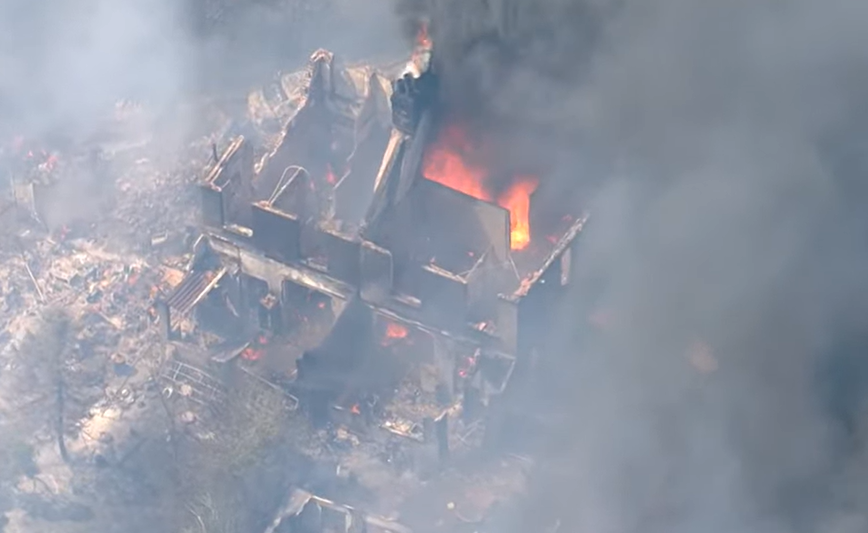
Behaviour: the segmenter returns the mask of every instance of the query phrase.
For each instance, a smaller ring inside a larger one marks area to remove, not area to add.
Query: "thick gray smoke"
[[[531,149],[549,149],[557,141],[563,182],[582,192],[577,200],[590,207],[594,217],[579,259],[588,273],[567,313],[561,373],[571,422],[553,446],[563,455],[538,484],[571,533],[866,531],[867,487],[859,438],[866,420],[863,395],[868,310],[868,4],[839,0],[710,0],[592,2],[588,0],[451,2],[444,0],[431,15],[437,59],[452,107],[514,124],[517,137]],[[609,325],[595,334],[586,323],[592,310],[607,312]],[[522,532],[539,529],[540,513],[528,514]],[[551,132],[543,148],[539,132]]]

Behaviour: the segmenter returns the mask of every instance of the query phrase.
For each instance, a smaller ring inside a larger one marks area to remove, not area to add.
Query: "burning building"
[[[587,216],[540,198],[546,187],[545,177],[529,172],[506,172],[486,164],[485,145],[439,103],[429,40],[422,34],[412,60],[393,84],[371,69],[341,68],[330,53],[320,51],[311,58],[307,96],[285,128],[282,143],[259,162],[253,162],[253,149],[244,138],[236,138],[211,169],[200,187],[204,226],[185,280],[159,304],[167,336],[178,337],[194,322],[225,335],[259,340],[234,353],[256,360],[267,338],[275,345],[295,348],[273,348],[276,358],[296,363],[285,374],[316,424],[338,421],[363,428],[379,428],[421,444],[443,458],[454,450],[495,436],[505,400],[531,380],[536,359],[543,353],[553,312],[571,279],[573,247]],[[325,324],[316,335],[303,336],[312,323]]]

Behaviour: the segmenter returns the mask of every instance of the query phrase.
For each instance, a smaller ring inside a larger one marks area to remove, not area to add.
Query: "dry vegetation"
[[[181,488],[187,513],[185,530],[215,533],[247,533],[264,518],[256,515],[256,510],[261,504],[257,499],[274,497],[255,479],[260,466],[274,460],[273,455],[286,428],[287,412],[285,398],[281,392],[264,386],[248,378],[236,383],[225,403],[208,423],[202,425],[208,429],[181,443],[178,456]],[[250,492],[250,486],[266,493]],[[269,487],[277,491],[281,487]]]

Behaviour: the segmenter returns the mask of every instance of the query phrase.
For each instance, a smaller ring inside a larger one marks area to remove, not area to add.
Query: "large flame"
[[[423,161],[423,175],[428,179],[478,199],[482,200],[491,201],[492,197],[485,187],[485,182],[489,176],[486,168],[473,164],[470,160],[474,150],[464,130],[455,124],[445,127],[440,137],[428,150]]]
[[[523,176],[516,179],[513,185],[504,192],[498,199],[498,204],[510,211],[510,245],[512,249],[517,250],[525,248],[531,241],[529,218],[530,195],[534,192],[538,184],[537,178],[532,176]]]
[[[490,175],[490,171],[472,158],[478,154],[478,149],[470,141],[464,129],[456,124],[450,124],[442,130],[438,139],[428,148],[423,161],[423,176],[428,179],[478,199],[491,202],[495,200],[487,182]],[[538,179],[533,176],[516,176],[509,187],[496,198],[496,203],[510,212],[510,246],[512,250],[521,250],[527,247],[531,240],[529,217],[530,196],[538,185]]]

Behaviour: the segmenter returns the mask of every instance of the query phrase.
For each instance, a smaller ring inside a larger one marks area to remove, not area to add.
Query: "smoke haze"
[[[112,103],[122,98],[147,100],[163,103],[179,94],[189,81],[184,73],[190,63],[192,51],[181,32],[179,2],[160,2],[83,0],[74,2],[49,1],[36,3],[19,0],[9,0],[0,6],[0,104],[6,129],[14,126],[17,133],[42,134],[53,128],[78,127],[110,114]]]
[[[864,423],[865,329],[868,216],[864,211],[868,145],[868,6],[851,2],[662,0],[657,2],[564,0],[533,2],[489,2],[509,15],[498,31],[480,2],[442,2],[428,13],[449,107],[515,125],[510,142],[560,153],[561,179],[593,213],[579,260],[587,271],[565,320],[560,373],[570,411],[570,425],[551,446],[564,457],[538,480],[539,490],[558,511],[568,532],[864,532],[868,493],[855,472],[865,472],[857,443]],[[610,318],[603,334],[585,326],[591,311],[603,311]],[[539,512],[524,515],[523,531],[531,531]],[[549,132],[544,148],[537,139],[544,129]]]
[[[172,112],[174,104],[199,92],[243,94],[246,89],[269,80],[278,69],[297,69],[315,48],[325,47],[354,60],[366,55],[392,53],[403,48],[400,30],[386,2],[352,2],[345,0],[267,0],[240,2],[221,0],[118,0],[87,0],[30,2],[26,0],[5,0],[0,7],[0,134],[38,136],[63,128],[79,134],[90,129],[97,120],[111,114],[114,103],[122,98],[141,102],[157,113]]]
[[[868,217],[865,213],[868,125],[868,2],[795,0],[515,1],[506,36],[498,37],[475,1],[441,0],[433,13],[421,5],[402,4],[402,17],[430,16],[437,57],[453,108],[518,126],[504,142],[557,156],[559,184],[593,213],[579,259],[585,270],[572,307],[565,310],[561,372],[571,421],[549,447],[560,459],[538,479],[539,508],[562,515],[566,533],[729,533],[862,532],[868,529],[865,467],[858,448],[864,370]],[[337,2],[316,10],[295,12],[308,29],[288,32],[261,7],[234,18],[228,35],[203,37],[190,25],[191,10],[183,2],[6,0],[0,6],[0,131],[41,135],[59,127],[86,128],[120,97],[168,105],[206,83],[227,87],[300,60],[318,45],[360,56],[388,51],[399,42],[400,27],[386,4]],[[586,317],[599,310],[610,316],[604,333],[591,332]],[[526,532],[539,530],[539,511],[522,515]]]

